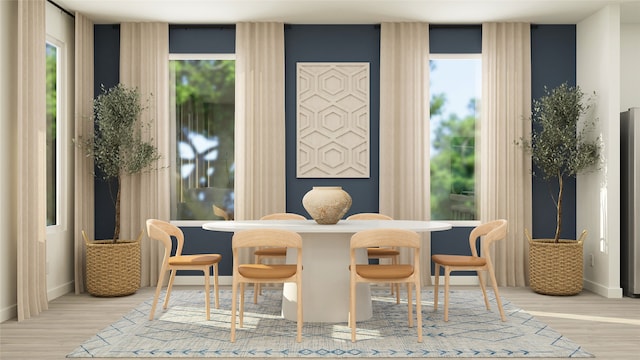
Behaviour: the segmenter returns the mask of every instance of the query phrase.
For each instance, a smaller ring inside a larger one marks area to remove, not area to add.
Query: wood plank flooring
[[[526,288],[500,288],[501,296],[507,299],[594,354],[597,359],[618,360],[640,359],[640,299],[625,298],[619,299],[608,299],[586,291],[576,296],[560,297],[539,295]],[[35,318],[19,323],[15,320],[9,320],[0,324],[0,359],[11,360],[33,360],[64,359],[66,355],[90,337],[119,318],[135,306],[153,295],[153,288],[143,288],[133,295],[119,298],[98,298],[85,294],[78,295],[68,294],[50,302],[49,309]],[[184,286],[180,288],[196,288]]]

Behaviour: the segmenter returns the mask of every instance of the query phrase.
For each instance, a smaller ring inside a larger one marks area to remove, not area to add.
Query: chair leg
[[[444,321],[448,323],[449,296],[449,287],[450,273],[450,269],[448,266],[444,266],[445,276],[445,280],[444,301]]]
[[[421,292],[420,285],[419,281],[416,281],[415,285],[416,299],[416,310],[417,326],[418,338],[418,342],[423,342],[422,325],[422,320],[421,299]]]
[[[408,313],[408,321],[409,327],[413,327],[413,298],[412,294],[411,285],[410,283],[407,283],[407,293]]]
[[[241,283],[240,286],[240,295],[239,314],[239,327],[242,328],[243,326],[244,305],[245,285],[245,283]]]
[[[155,311],[159,297],[161,290],[164,277],[166,270],[164,266],[163,266],[159,276],[158,282],[157,284],[153,303],[150,311],[149,320],[153,320],[155,315]]]
[[[298,281],[296,285],[297,289],[297,342],[301,342],[302,338],[303,317],[302,298],[302,281]],[[300,275],[301,274],[296,275],[299,277]]]
[[[434,311],[437,311],[438,305],[439,285],[440,265],[441,264],[435,263],[435,269],[434,267],[435,273],[434,296]]]
[[[496,299],[497,304],[500,314],[502,322],[506,321],[506,319],[502,305],[502,304],[499,293],[497,283],[495,276],[495,275],[492,269],[489,269],[489,274],[491,279],[494,292]]]
[[[485,279],[480,270],[476,270],[480,285],[482,291],[485,304],[487,310],[490,310],[490,305],[486,291]]]
[[[203,270],[204,274],[205,290],[205,301],[206,321],[210,320],[210,275],[209,275],[211,267],[210,266],[206,266]]]
[[[349,320],[349,324],[351,328],[351,341],[356,343],[356,285],[353,276],[350,283],[350,301]],[[356,269],[351,269],[352,273]]]
[[[176,270],[172,269],[171,271],[170,269],[170,278],[168,283],[167,290],[164,303],[163,305],[163,309],[167,309],[172,289],[176,274]]]
[[[237,285],[236,281],[233,281],[232,288],[232,300],[231,321],[231,331],[230,340],[231,342],[235,342],[236,321],[237,301]]]
[[[259,283],[254,283],[253,286],[253,291],[254,289],[253,296],[253,300],[254,304],[257,304],[258,302],[258,295],[261,294],[261,284]],[[254,261],[255,264],[259,264],[261,261],[261,257],[257,255],[256,254]]]
[[[218,272],[218,263],[214,264],[214,281],[215,301],[215,308],[218,309],[219,309],[219,291]]]

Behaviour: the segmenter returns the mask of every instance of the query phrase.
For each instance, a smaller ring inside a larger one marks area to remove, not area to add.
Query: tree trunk
[[[559,181],[559,191],[556,206],[557,213],[556,224],[557,224],[556,228],[555,239],[554,237],[555,243],[559,243],[561,229],[562,227],[562,209],[563,187],[563,178],[561,174],[560,173],[558,177]]]
[[[113,237],[113,242],[116,243],[119,238],[120,232],[120,207],[121,189],[121,185],[120,176],[118,176],[117,187],[118,185],[117,192],[115,206],[115,227]]]

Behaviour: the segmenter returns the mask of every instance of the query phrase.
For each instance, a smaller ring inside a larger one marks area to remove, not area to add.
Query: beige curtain
[[[168,23],[122,23],[121,27],[120,82],[125,85],[138,88],[143,101],[148,98],[148,108],[142,113],[142,121],[152,124],[145,136],[157,146],[162,159],[153,170],[124,178],[122,183],[121,226],[121,237],[133,239],[143,230],[146,234],[145,223],[148,218],[155,218],[168,221],[170,217],[170,178],[169,171],[170,155],[169,76]],[[142,286],[156,285],[162,256],[158,242],[152,242],[144,235],[142,246]]]
[[[94,39],[93,22],[82,14],[75,12],[75,128],[74,139],[85,139],[93,133],[93,124],[92,117],[93,113],[94,77]],[[93,175],[94,165],[91,157],[87,157],[82,149],[76,148],[75,157],[75,168],[74,179],[75,183],[74,214],[74,235],[75,241],[74,245],[75,267],[75,293],[84,293],[85,255],[85,246],[81,231],[85,230],[91,237],[94,233],[94,179]]]
[[[33,1],[19,1],[18,6],[18,50],[17,119],[17,190],[17,312],[19,321],[25,320],[37,315],[48,308],[46,277],[46,239],[45,234],[46,222],[46,127],[45,46],[46,42],[45,17],[45,0],[35,0]]]
[[[514,141],[530,133],[530,123],[524,120],[529,116],[531,109],[531,70],[530,25],[526,23],[483,23],[482,62],[483,69],[482,110],[480,128],[480,185],[479,189],[480,217],[483,222],[501,218],[508,219],[509,229],[507,240],[496,243],[493,256],[496,276],[500,286],[525,286],[527,257],[524,229],[532,227],[530,158],[514,145]]]
[[[413,220],[430,219],[429,146],[430,133],[429,126],[429,28],[427,23],[382,23],[381,29],[380,72],[380,178],[379,211],[396,219]],[[423,282],[430,283],[430,241],[427,233],[422,250]],[[408,254],[402,253],[403,261],[410,261]]]
[[[235,163],[236,167],[235,186],[235,218],[239,220],[250,219],[257,219],[269,213],[286,211],[285,144],[284,79],[284,23],[237,23],[236,28],[236,96],[235,119]]]

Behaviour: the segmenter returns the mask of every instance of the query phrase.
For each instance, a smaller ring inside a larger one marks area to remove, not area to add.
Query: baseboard
[[[3,322],[17,317],[17,306],[18,305],[14,304],[13,305],[0,309],[0,322]]]
[[[622,298],[623,294],[622,288],[608,288],[600,284],[584,279],[583,284],[583,288],[597,294],[607,298]]]
[[[50,289],[47,290],[47,294],[48,300],[49,301],[53,300],[64,295],[75,291],[74,281],[73,281],[66,283],[54,288]]]

